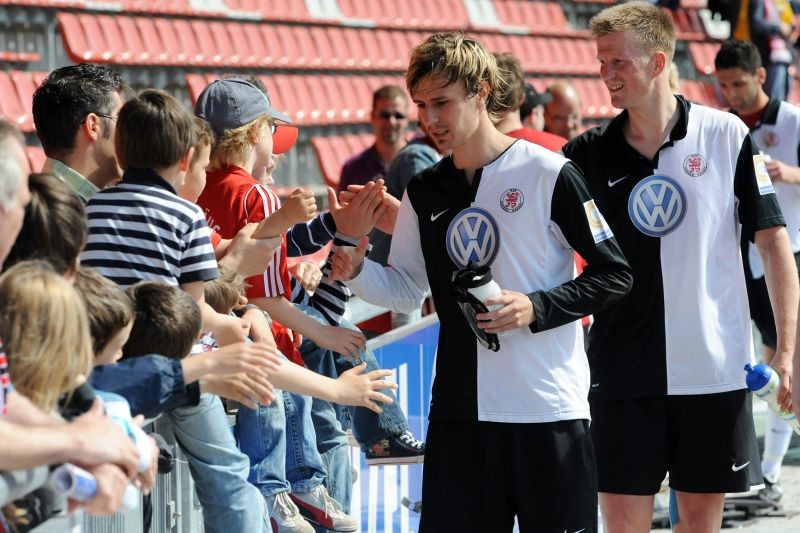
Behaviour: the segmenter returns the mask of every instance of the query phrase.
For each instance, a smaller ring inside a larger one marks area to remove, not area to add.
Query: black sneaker
[[[778,482],[771,482],[764,477],[765,488],[759,490],[758,495],[759,499],[777,506],[783,495],[783,490],[781,486]]]
[[[416,439],[410,431],[405,432],[383,439],[370,446],[365,453],[367,465],[410,464],[416,464],[424,462],[425,443]]]

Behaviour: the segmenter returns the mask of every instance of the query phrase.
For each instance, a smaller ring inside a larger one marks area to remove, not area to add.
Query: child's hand
[[[340,354],[349,360],[358,357],[359,353],[366,349],[366,338],[362,332],[341,327],[320,325],[319,329],[315,333],[315,337],[311,339],[320,347]]]
[[[337,385],[341,385],[340,396],[336,403],[355,406],[362,406],[370,409],[377,413],[382,413],[382,408],[375,402],[381,402],[386,404],[393,403],[391,398],[379,392],[380,389],[397,389],[397,384],[379,379],[392,375],[391,371],[385,370],[375,370],[367,374],[363,373],[366,367],[366,363],[362,363],[342,373],[336,381]]]
[[[258,375],[249,375],[245,373],[240,373],[221,376],[209,375],[200,380],[201,390],[229,399],[234,400],[251,409],[257,409],[258,403],[269,405],[275,398],[272,392],[273,386],[265,377]]]
[[[259,374],[267,378],[269,373],[275,371],[283,363],[276,348],[262,343],[248,343],[242,342],[227,346],[211,352],[206,352],[202,357],[208,357],[211,361],[210,373],[218,375],[243,373]]]
[[[385,194],[382,179],[366,183],[347,203],[341,206],[337,200],[335,191],[329,187],[328,189],[330,212],[336,224],[337,231],[350,237],[357,239],[369,233],[383,215],[386,208],[383,202],[383,198]]]
[[[307,221],[313,219],[317,212],[316,200],[313,193],[310,189],[296,188],[285,201],[279,210],[285,218],[288,228],[298,223]]]
[[[322,278],[322,271],[317,263],[309,260],[303,260],[289,269],[291,274],[306,291],[311,295],[313,295],[319,285]]]

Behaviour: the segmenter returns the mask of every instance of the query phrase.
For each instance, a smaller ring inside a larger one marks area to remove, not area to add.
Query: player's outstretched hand
[[[489,333],[502,333],[530,325],[536,318],[530,298],[525,294],[513,291],[503,290],[500,296],[487,298],[484,303],[488,308],[494,305],[502,305],[501,308],[485,313],[477,314],[478,326]]]
[[[360,272],[363,262],[369,241],[368,237],[363,237],[359,242],[358,247],[344,246],[340,246],[334,255],[331,260],[331,270],[328,276],[328,281],[332,282],[336,280],[350,280]]]
[[[337,402],[344,405],[361,406],[368,408],[377,413],[382,413],[382,408],[377,402],[387,404],[392,403],[392,399],[379,391],[383,389],[397,389],[397,384],[380,379],[391,375],[391,371],[385,370],[377,370],[364,374],[366,363],[362,363],[342,373],[335,383],[340,387]]]

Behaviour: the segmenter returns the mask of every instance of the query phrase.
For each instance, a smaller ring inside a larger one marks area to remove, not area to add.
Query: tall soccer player
[[[647,531],[651,525],[654,497],[668,471],[670,485],[676,492],[680,521],[675,531],[716,531],[720,529],[725,492],[743,492],[762,483],[752,417],[752,398],[746,389],[744,365],[753,360],[748,307],[738,234],[755,243],[762,259],[777,326],[777,349],[771,365],[781,374],[780,399],[783,408],[791,408],[791,377],[798,303],[798,276],[784,222],[768,170],[747,128],[736,116],[689,102],[669,89],[669,70],[675,46],[675,28],[668,12],[645,2],[629,2],[606,9],[590,20],[602,77],[615,107],[625,110],[617,118],[578,137],[566,146],[563,153],[585,171],[591,192],[634,270],[635,285],[628,297],[596,315],[588,350],[592,378],[590,400],[601,507],[607,532]]]

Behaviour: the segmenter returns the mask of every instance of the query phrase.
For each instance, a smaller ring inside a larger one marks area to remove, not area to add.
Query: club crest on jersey
[[[779,145],[780,139],[776,132],[772,131],[766,131],[761,137],[761,141],[760,145],[765,148],[771,148]]]
[[[446,247],[449,255],[453,262],[461,268],[465,268],[469,263],[473,263],[477,266],[491,265],[497,254],[500,242],[499,228],[495,220],[489,212],[481,208],[475,207],[469,207],[456,215],[451,222],[446,233]]]
[[[683,166],[684,170],[689,176],[698,177],[704,174],[707,169],[707,163],[704,157],[699,154],[692,154],[685,159]]]
[[[595,243],[599,243],[614,236],[610,228],[607,224],[600,211],[595,204],[594,200],[590,200],[583,203],[587,220]]]
[[[500,207],[505,211],[511,213],[515,212],[521,208],[524,202],[524,194],[518,189],[512,188],[507,190],[501,195],[500,202]]]
[[[628,202],[628,210],[631,221],[637,229],[646,235],[654,237],[664,237],[678,228],[684,219],[688,207],[685,194],[678,182],[671,178],[663,175],[652,175],[640,181],[631,192]]]
[[[755,174],[759,192],[761,196],[774,193],[774,189],[765,162],[764,155],[760,154],[755,154],[753,158]]]

